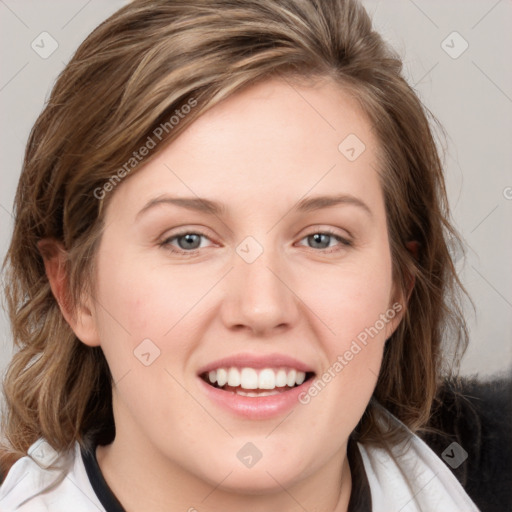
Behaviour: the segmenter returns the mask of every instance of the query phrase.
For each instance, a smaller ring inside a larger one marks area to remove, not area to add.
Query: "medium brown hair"
[[[21,456],[38,437],[44,437],[56,450],[66,450],[93,430],[111,442],[113,431],[111,376],[101,348],[83,345],[67,324],[53,295],[37,243],[50,237],[64,244],[70,303],[76,305],[85,290],[92,291],[95,255],[102,232],[105,206],[114,191],[98,200],[98,193],[124,173],[118,172],[156,129],[185,105],[195,105],[174,127],[169,127],[161,141],[130,173],[135,173],[203,113],[231,94],[268,77],[281,76],[290,82],[328,77],[358,100],[380,142],[380,173],[386,206],[394,281],[406,297],[413,280],[414,284],[403,320],[386,344],[382,367],[373,397],[414,431],[426,423],[443,368],[442,338],[448,326],[454,326],[450,340],[456,349],[465,348],[467,333],[454,294],[460,285],[447,246],[448,237],[457,237],[450,224],[441,163],[429,122],[430,115],[403,77],[401,61],[374,30],[364,8],[354,0],[135,0],[102,23],[88,36],[59,77],[49,99],[30,134],[15,202],[15,227],[5,264],[6,296],[17,350],[4,380],[6,407],[2,431],[11,451]],[[383,435],[371,403],[355,431],[360,441],[381,439]],[[407,245],[412,241],[417,242],[417,255]]]

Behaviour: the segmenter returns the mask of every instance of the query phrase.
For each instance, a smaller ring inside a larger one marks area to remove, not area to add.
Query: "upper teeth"
[[[270,390],[279,387],[300,385],[304,382],[306,373],[295,369],[278,369],[266,368],[259,370],[247,367],[243,368],[229,367],[231,368],[219,368],[208,373],[210,383],[216,383],[220,388],[227,384],[233,387],[241,387],[245,389],[266,389]]]

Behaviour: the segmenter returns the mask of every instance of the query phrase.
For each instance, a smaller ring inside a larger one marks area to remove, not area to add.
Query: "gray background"
[[[457,268],[476,306],[476,315],[468,308],[467,317],[471,335],[470,345],[462,364],[462,373],[488,376],[512,370],[512,238],[509,233],[512,208],[512,69],[510,65],[512,42],[512,2],[508,0],[365,0],[364,4],[373,18],[377,28],[402,56],[406,75],[424,103],[438,118],[448,133],[448,147],[445,155],[447,182],[454,222],[467,243],[467,260],[458,259]],[[0,105],[2,122],[0,184],[0,259],[4,257],[12,228],[11,208],[28,134],[58,75],[79,44],[95,26],[127,2],[123,0],[53,0],[44,2],[33,0],[0,0]],[[9,328],[5,312],[0,308],[0,373],[5,368],[12,350]],[[44,59],[31,46],[32,42],[40,53],[48,52],[54,42],[42,32],[48,32],[59,47]]]

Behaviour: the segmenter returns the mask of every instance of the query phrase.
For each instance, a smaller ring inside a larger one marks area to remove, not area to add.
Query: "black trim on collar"
[[[81,448],[81,453],[86,472],[92,487],[96,495],[103,506],[106,512],[126,512],[107,484],[102,474],[96,458],[96,445],[95,444],[89,449]]]
[[[372,508],[371,492],[360,451],[355,440],[349,437],[347,448],[347,456],[351,472],[352,482],[352,487],[347,512],[371,512]]]

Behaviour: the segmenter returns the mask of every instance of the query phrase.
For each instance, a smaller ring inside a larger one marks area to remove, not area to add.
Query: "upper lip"
[[[299,370],[306,373],[315,371],[309,365],[299,360],[284,354],[271,354],[261,355],[240,353],[231,356],[216,360],[200,368],[198,374],[200,375],[219,368],[228,368],[232,367],[243,368],[247,367],[257,369],[286,367]]]

